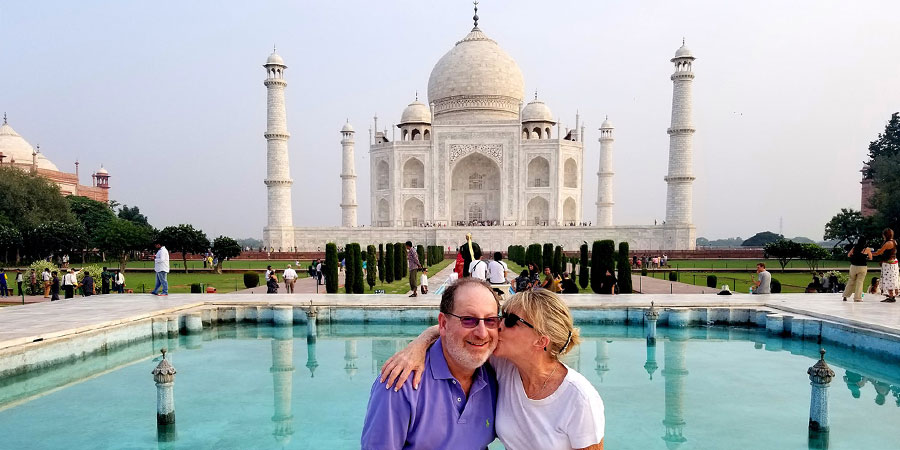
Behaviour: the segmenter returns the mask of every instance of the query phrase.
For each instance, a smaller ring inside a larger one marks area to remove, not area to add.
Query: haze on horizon
[[[285,60],[295,226],[340,226],[340,128],[348,117],[355,128],[359,223],[370,222],[368,131],[377,112],[380,128],[390,128],[416,93],[425,101],[428,77],[435,62],[472,28],[472,4],[464,1],[423,2],[245,2],[208,0],[193,2],[8,2],[0,7],[0,38],[6,43],[0,69],[0,110],[8,112],[10,125],[64,171],[73,172],[76,158],[82,163],[82,184],[102,164],[111,172],[111,199],[139,207],[156,227],[189,222],[213,236],[261,237],[266,220],[264,63],[274,43]],[[894,56],[900,45],[900,1],[732,1],[559,2],[482,0],[479,4],[479,27],[517,61],[525,77],[527,102],[535,91],[565,126],[574,127],[576,110],[587,125],[584,176],[584,221],[594,221],[600,124],[606,114],[615,126],[615,224],[649,224],[664,218],[669,126],[672,90],[670,61],[683,37],[695,56],[694,109],[694,219],[698,237],[747,237],[763,229],[777,232],[782,218],[784,235],[821,239],[825,222],[843,207],[860,208],[859,174],[869,143],[882,131],[891,113],[900,110],[900,67]]]

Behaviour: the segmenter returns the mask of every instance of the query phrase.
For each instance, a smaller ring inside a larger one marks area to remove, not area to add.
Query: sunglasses
[[[522,323],[531,328],[534,329],[536,328],[531,324],[520,317],[513,313],[504,313],[502,317],[504,322],[504,326],[507,328],[511,328],[515,326],[519,323]]]
[[[470,316],[461,316],[451,313],[445,313],[448,315],[458,318],[464,328],[474,328],[478,326],[479,322],[483,321],[486,328],[491,329],[497,329],[501,323],[502,317],[499,316],[482,318]]]

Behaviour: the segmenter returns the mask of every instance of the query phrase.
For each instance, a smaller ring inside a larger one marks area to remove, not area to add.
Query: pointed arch
[[[578,166],[573,158],[568,158],[564,164],[564,187],[569,188],[578,188]]]
[[[417,226],[424,221],[425,211],[424,203],[420,200],[416,198],[410,198],[404,203],[403,210],[403,214],[404,226]]]
[[[390,185],[390,173],[388,164],[382,160],[376,166],[376,189],[379,190],[389,189]]]
[[[411,158],[404,163],[403,172],[403,188],[424,188],[425,172],[424,164],[417,158]]]
[[[550,170],[549,161],[543,157],[539,156],[534,158],[528,163],[527,170],[527,187],[549,187],[550,183]]]
[[[563,219],[564,223],[570,223],[578,221],[577,216],[577,206],[575,200],[571,197],[567,197],[563,204]]]
[[[526,210],[527,214],[526,219],[526,223],[530,225],[544,225],[548,224],[549,218],[549,203],[544,197],[537,196],[528,201]]]

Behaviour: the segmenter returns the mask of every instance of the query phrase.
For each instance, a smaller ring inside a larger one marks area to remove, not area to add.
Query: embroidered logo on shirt
[[[489,419],[486,419],[486,427],[488,428],[490,427],[490,423]]]

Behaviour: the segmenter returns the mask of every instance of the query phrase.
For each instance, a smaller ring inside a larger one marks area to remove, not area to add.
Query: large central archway
[[[500,169],[494,161],[479,153],[473,153],[460,160],[453,169],[450,201],[451,221],[454,225],[459,222],[480,221],[500,221],[501,213],[501,176]]]

